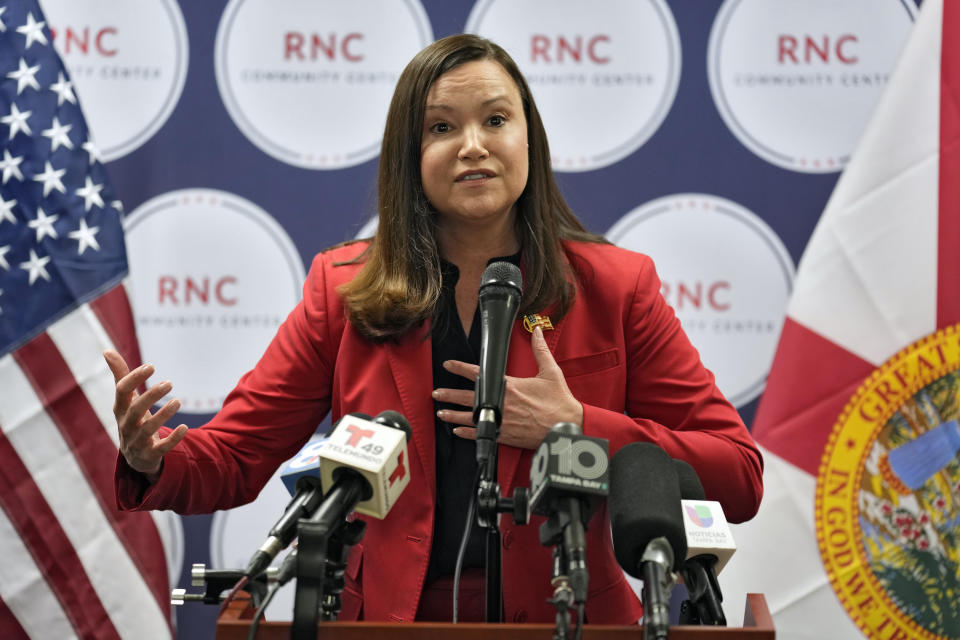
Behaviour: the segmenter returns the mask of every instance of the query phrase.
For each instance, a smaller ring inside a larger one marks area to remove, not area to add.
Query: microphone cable
[[[465,558],[466,551],[469,540],[472,533],[474,519],[476,515],[477,503],[477,497],[475,491],[471,497],[468,509],[464,532],[462,536],[456,560],[454,573],[453,588],[453,597],[452,620],[454,624],[458,623],[459,609],[459,588],[463,562]],[[482,467],[478,466],[473,484],[474,488],[478,485],[482,471]]]
[[[240,579],[229,593],[222,603],[218,613],[218,617],[223,615],[229,605],[236,597],[241,589],[247,584],[249,580],[247,576],[240,577]]]
[[[256,611],[251,623],[247,636],[247,640],[254,640],[257,634],[260,622],[264,615],[266,609],[275,595],[279,591],[281,584],[276,583],[270,587],[263,601]]]

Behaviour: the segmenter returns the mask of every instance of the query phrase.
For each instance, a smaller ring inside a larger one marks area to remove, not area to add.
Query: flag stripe
[[[19,623],[17,619],[1,597],[0,600],[0,637],[10,640],[16,640],[29,638],[28,634]]]
[[[120,638],[101,601],[92,595],[95,591],[77,554],[62,528],[56,515],[49,505],[4,432],[0,437],[0,461],[3,472],[0,476],[0,504],[44,575],[70,621],[79,636],[94,638]]]
[[[47,333],[94,411],[106,434],[112,441],[115,448],[119,446],[119,437],[113,410],[113,401],[115,394],[115,386],[112,375],[102,355],[104,349],[113,347],[97,318],[88,305],[83,305],[76,310],[49,327]]]
[[[960,44],[955,34],[960,34],[960,9],[955,2],[944,2],[941,47],[940,138],[939,225],[937,327],[941,328],[960,322],[960,234],[960,130],[960,53]]]
[[[116,446],[109,436],[52,340],[47,334],[42,334],[15,352],[15,358],[54,423],[73,452],[97,499],[104,514],[147,584],[160,611],[164,611],[169,598],[166,566],[162,543],[152,518],[146,513],[119,512],[115,506],[112,466],[103,464],[104,451],[114,451]]]
[[[34,561],[30,551],[25,547],[16,530],[2,509],[0,509],[0,536],[4,541],[5,556],[0,565],[0,602],[3,608],[0,612],[0,638],[18,638],[22,637],[67,639],[77,637],[57,598]]]
[[[168,637],[170,633],[165,616],[156,604],[156,600],[105,515],[98,496],[91,486],[73,447],[67,441],[48,413],[41,409],[42,404],[22,370],[10,359],[10,366],[0,369],[0,375],[16,397],[8,402],[12,415],[21,417],[7,433],[8,440],[46,502],[59,519],[59,524],[82,564],[82,569],[94,590],[84,592],[84,600],[95,598],[106,610],[118,635],[124,638],[145,638]]]
[[[125,287],[122,283],[90,303],[91,308],[99,320],[101,325],[106,332],[114,349],[120,353],[131,369],[139,366],[142,362],[130,305]]]
[[[758,408],[751,432],[757,441],[789,462],[816,476],[823,453],[823,446],[840,413],[861,383],[874,369],[872,364],[858,357],[787,316],[763,399]],[[824,363],[829,363],[829,372],[824,370]],[[804,433],[802,438],[797,438],[797,433]]]
[[[12,612],[6,605],[2,598],[0,598],[0,637],[10,640],[14,640],[29,637]]]

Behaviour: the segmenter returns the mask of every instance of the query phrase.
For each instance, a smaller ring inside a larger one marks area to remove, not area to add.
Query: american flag
[[[140,359],[131,313],[123,282],[127,269],[121,210],[88,133],[70,77],[54,49],[51,32],[36,1],[0,2],[0,559],[0,638],[168,638],[172,635],[167,564],[158,526],[151,514],[118,512],[114,498],[113,471],[117,453],[117,432],[112,412],[113,379],[100,354],[104,348],[115,348],[134,366]]]

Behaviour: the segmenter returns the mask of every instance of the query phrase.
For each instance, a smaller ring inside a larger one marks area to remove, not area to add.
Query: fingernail
[[[438,410],[436,413],[437,417],[443,420],[446,418],[446,414],[447,414],[446,410]]]
[[[433,392],[432,390],[431,396],[434,398],[438,398],[440,397],[440,393],[438,390],[434,390]]]

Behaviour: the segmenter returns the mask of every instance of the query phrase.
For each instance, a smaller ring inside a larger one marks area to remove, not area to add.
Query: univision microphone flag
[[[781,339],[753,427],[766,459],[764,503],[756,520],[736,531],[740,551],[723,576],[725,594],[764,591],[780,638],[960,638],[960,428],[960,182],[960,3],[925,0],[901,58],[858,146],[831,197],[802,258]]]
[[[36,0],[0,4],[0,471],[0,638],[170,638],[172,634],[167,563],[160,531],[150,513],[121,513],[116,506],[112,481],[117,453],[117,428],[112,414],[113,378],[101,355],[104,348],[116,348],[133,366],[141,360],[124,283],[127,267],[121,211],[90,137],[70,77],[54,49],[52,33]]]

